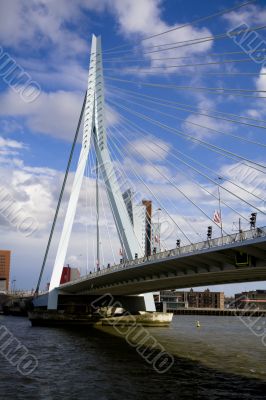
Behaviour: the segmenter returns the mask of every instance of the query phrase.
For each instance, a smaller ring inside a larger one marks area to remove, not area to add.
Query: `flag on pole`
[[[221,224],[221,216],[219,211],[215,211],[214,213],[213,220],[215,223],[220,224]]]

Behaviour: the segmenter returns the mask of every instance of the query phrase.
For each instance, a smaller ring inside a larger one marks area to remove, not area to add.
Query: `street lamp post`
[[[13,291],[13,293],[15,293],[16,287],[16,279],[15,277],[12,281]]]

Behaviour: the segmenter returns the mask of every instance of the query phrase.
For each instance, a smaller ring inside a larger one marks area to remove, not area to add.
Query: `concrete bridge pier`
[[[58,298],[58,308],[52,310],[48,309],[48,294],[40,295],[33,300],[33,310],[29,312],[29,319],[33,325],[46,325],[50,326],[75,325],[118,325],[116,324],[132,325],[139,324],[143,326],[168,326],[172,319],[172,314],[159,312],[160,313],[146,311],[147,303],[147,297],[142,295],[128,296],[114,296],[109,293],[102,295],[80,295],[59,293]],[[153,304],[154,306],[154,301],[152,297]]]

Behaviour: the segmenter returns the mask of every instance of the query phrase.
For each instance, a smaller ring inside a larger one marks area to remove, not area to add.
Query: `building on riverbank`
[[[243,292],[235,294],[235,304],[236,308],[241,308],[239,309],[247,308],[251,308],[261,310],[266,310],[266,290],[254,290],[256,291]]]
[[[188,307],[201,308],[211,308],[224,309],[224,292],[217,292],[213,291],[213,292],[208,289],[207,289],[203,291],[195,291],[192,289],[188,292],[184,292],[183,297],[187,296],[188,306]]]
[[[165,290],[160,292],[155,295],[155,300],[158,307],[164,311],[171,312],[178,309],[200,308],[217,309],[224,310],[224,292],[213,292],[208,289],[201,291],[195,291],[192,289],[189,291],[185,291]]]
[[[7,250],[0,250],[0,291],[8,291],[10,286],[10,267],[11,251]]]

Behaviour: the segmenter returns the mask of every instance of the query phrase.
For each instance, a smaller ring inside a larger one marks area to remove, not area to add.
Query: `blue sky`
[[[93,32],[102,37],[104,71],[106,88],[106,121],[111,152],[116,165],[127,177],[130,186],[139,193],[140,198],[152,198],[155,207],[163,208],[161,217],[168,221],[170,216],[192,241],[199,241],[206,237],[206,227],[211,223],[181,192],[188,196],[211,217],[217,208],[217,177],[222,176],[225,189],[221,190],[224,230],[229,233],[234,232],[240,216],[243,228],[248,230],[248,217],[254,206],[265,212],[266,175],[251,167],[246,159],[265,165],[265,130],[251,125],[262,125],[255,120],[266,120],[266,100],[247,96],[263,96],[263,92],[243,92],[247,97],[194,88],[221,88],[262,91],[266,89],[264,60],[253,61],[229,36],[212,41],[215,35],[222,34],[245,23],[251,29],[264,25],[266,18],[266,8],[263,1],[257,1],[232,12],[179,28],[184,24],[239,4],[231,1],[211,2],[207,1],[113,0],[41,1],[0,0],[0,62],[3,51],[30,75],[41,89],[40,95],[32,102],[25,102],[20,93],[5,82],[3,68],[0,77],[0,185],[9,191],[17,207],[36,221],[38,228],[27,238],[6,218],[0,215],[1,248],[12,249],[12,279],[16,279],[17,287],[30,289],[36,284],[70,148],[87,84],[91,36]],[[95,214],[93,210],[95,189],[93,176],[90,172],[84,183],[67,259],[73,265],[77,265],[84,274],[86,262],[91,270],[95,264],[93,246],[95,235]],[[105,264],[119,258],[119,246],[106,196],[102,189],[103,212],[101,219],[103,258]],[[49,279],[73,177],[79,149],[77,147],[44,278],[44,285]],[[186,244],[185,236],[174,225],[165,237],[166,248],[174,247],[177,236]],[[263,288],[265,283],[218,287],[229,293],[248,288]],[[232,156],[225,157],[202,146],[199,141],[228,150]],[[188,46],[186,41],[209,36],[211,40]],[[250,125],[234,123],[227,119],[240,119],[216,112],[245,116],[239,120]],[[265,29],[258,31],[257,43],[266,40]],[[258,225],[265,225],[265,216],[258,212]],[[244,199],[246,203],[232,196],[229,191]],[[196,142],[188,141],[184,134],[195,138]],[[214,235],[219,236],[219,228],[214,226]],[[219,120],[205,115],[220,115]],[[162,128],[158,123],[166,125],[171,130]],[[168,67],[183,64],[187,67]],[[239,155],[243,159],[235,158],[232,153]],[[170,29],[168,34],[156,36]],[[148,117],[157,123],[142,119]],[[176,86],[170,88],[159,85]]]

